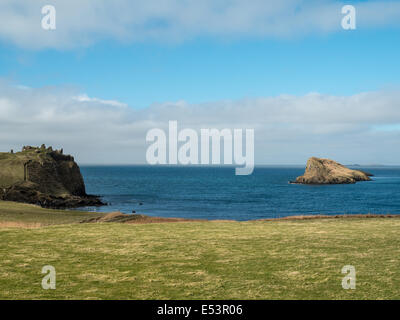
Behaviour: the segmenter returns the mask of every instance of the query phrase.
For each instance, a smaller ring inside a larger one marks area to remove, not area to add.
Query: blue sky
[[[87,48],[76,48],[72,50],[47,49],[38,51],[22,49],[2,42],[0,49],[0,64],[1,76],[16,83],[32,87],[53,86],[73,86],[89,95],[109,100],[118,100],[136,108],[141,108],[157,102],[184,100],[191,103],[250,97],[273,96],[284,94],[304,95],[310,92],[316,92],[337,95],[352,95],[360,92],[377,90],[399,86],[400,82],[400,31],[394,28],[384,28],[377,30],[372,29],[366,30],[341,31],[326,35],[310,35],[288,39],[242,39],[223,41],[213,38],[203,38],[175,44],[143,43],[123,44],[110,40],[102,42]]]
[[[169,120],[177,120],[179,128],[251,128],[255,130],[255,164],[304,164],[309,156],[329,157],[344,163],[373,163],[400,164],[400,1],[278,0],[205,0],[201,1],[155,0],[85,0],[84,6],[80,0],[1,0],[0,8],[0,150],[18,149],[23,145],[53,145],[75,155],[79,163],[126,164],[145,163],[146,132],[152,128],[167,128]],[[57,30],[44,30],[41,26],[41,7],[50,3],[57,9]],[[343,30],[341,7],[352,3],[356,7],[357,30]]]

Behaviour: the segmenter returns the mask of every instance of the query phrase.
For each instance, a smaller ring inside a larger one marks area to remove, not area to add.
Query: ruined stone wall
[[[54,166],[54,164],[50,163],[40,163],[35,161],[27,163],[27,180],[36,183],[39,187],[39,191],[46,193],[57,194],[61,194],[66,193],[61,183],[58,182],[57,176],[57,172]]]

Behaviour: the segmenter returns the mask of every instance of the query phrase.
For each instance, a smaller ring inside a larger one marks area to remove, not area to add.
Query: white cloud
[[[119,102],[120,101],[110,100],[104,100],[96,98],[91,98],[89,97],[85,94],[81,94],[73,98],[80,102],[93,102],[108,105],[118,107],[127,107],[127,104]]]
[[[278,1],[254,0],[190,0],[186,1],[176,0],[148,0],[144,1],[134,0],[53,0],[49,2],[57,8],[57,29],[53,31],[46,31],[41,28],[41,7],[50,3],[46,0],[1,0],[0,5],[0,38],[25,48],[41,49],[46,48],[70,48],[89,45],[103,39],[116,39],[124,42],[153,40],[158,41],[180,41],[198,36],[220,36],[226,38],[246,36],[288,37],[299,34],[329,32],[341,30],[340,22],[342,18],[341,9],[343,2],[331,0],[282,0]],[[396,1],[376,1],[358,2],[354,4],[357,10],[357,22],[359,28],[392,25],[399,25],[400,17],[400,3]]]
[[[66,152],[73,154],[80,163],[119,163],[124,164],[145,163],[145,153],[147,146],[145,137],[148,130],[155,127],[167,129],[169,120],[177,120],[179,129],[188,128],[255,128],[255,151],[256,163],[269,164],[302,164],[311,155],[329,157],[345,163],[375,163],[400,164],[400,91],[362,93],[347,97],[316,94],[301,96],[286,95],[282,96],[232,101],[219,101],[196,105],[189,104],[183,101],[150,105],[147,109],[134,110],[123,103],[88,97],[68,88],[24,88],[13,86],[3,82],[0,86],[0,150],[6,151],[12,148],[17,151],[24,145],[40,145],[44,143],[58,148],[63,147]]]

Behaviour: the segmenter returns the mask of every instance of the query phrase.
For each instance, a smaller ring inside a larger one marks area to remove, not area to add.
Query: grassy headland
[[[400,218],[359,218],[231,222],[227,221],[136,224],[110,223],[75,223],[97,214],[42,209],[34,206],[0,202],[0,221],[31,222],[39,221],[49,226],[31,229],[25,228],[0,227],[0,299],[400,299]],[[41,286],[41,268],[46,265],[55,266],[57,274],[57,290],[43,290]],[[344,290],[341,285],[343,275],[340,271],[344,265],[354,265],[357,272],[356,290]]]

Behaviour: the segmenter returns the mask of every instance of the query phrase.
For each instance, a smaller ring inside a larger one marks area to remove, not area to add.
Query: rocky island
[[[21,152],[14,153],[13,151],[0,153],[0,200],[14,201],[35,204],[49,208],[62,208],[88,206],[97,206],[105,204],[98,197],[86,194],[84,182],[79,167],[72,156],[63,154],[63,150],[53,150],[52,147],[47,148],[43,145],[40,147],[35,147],[27,146],[23,147]]]
[[[325,159],[313,157],[307,161],[307,163],[304,175],[299,177],[294,181],[290,183],[307,184],[351,184],[355,183],[359,181],[370,181],[371,174],[358,170],[353,170],[348,168],[344,166],[339,163],[329,159]]]

